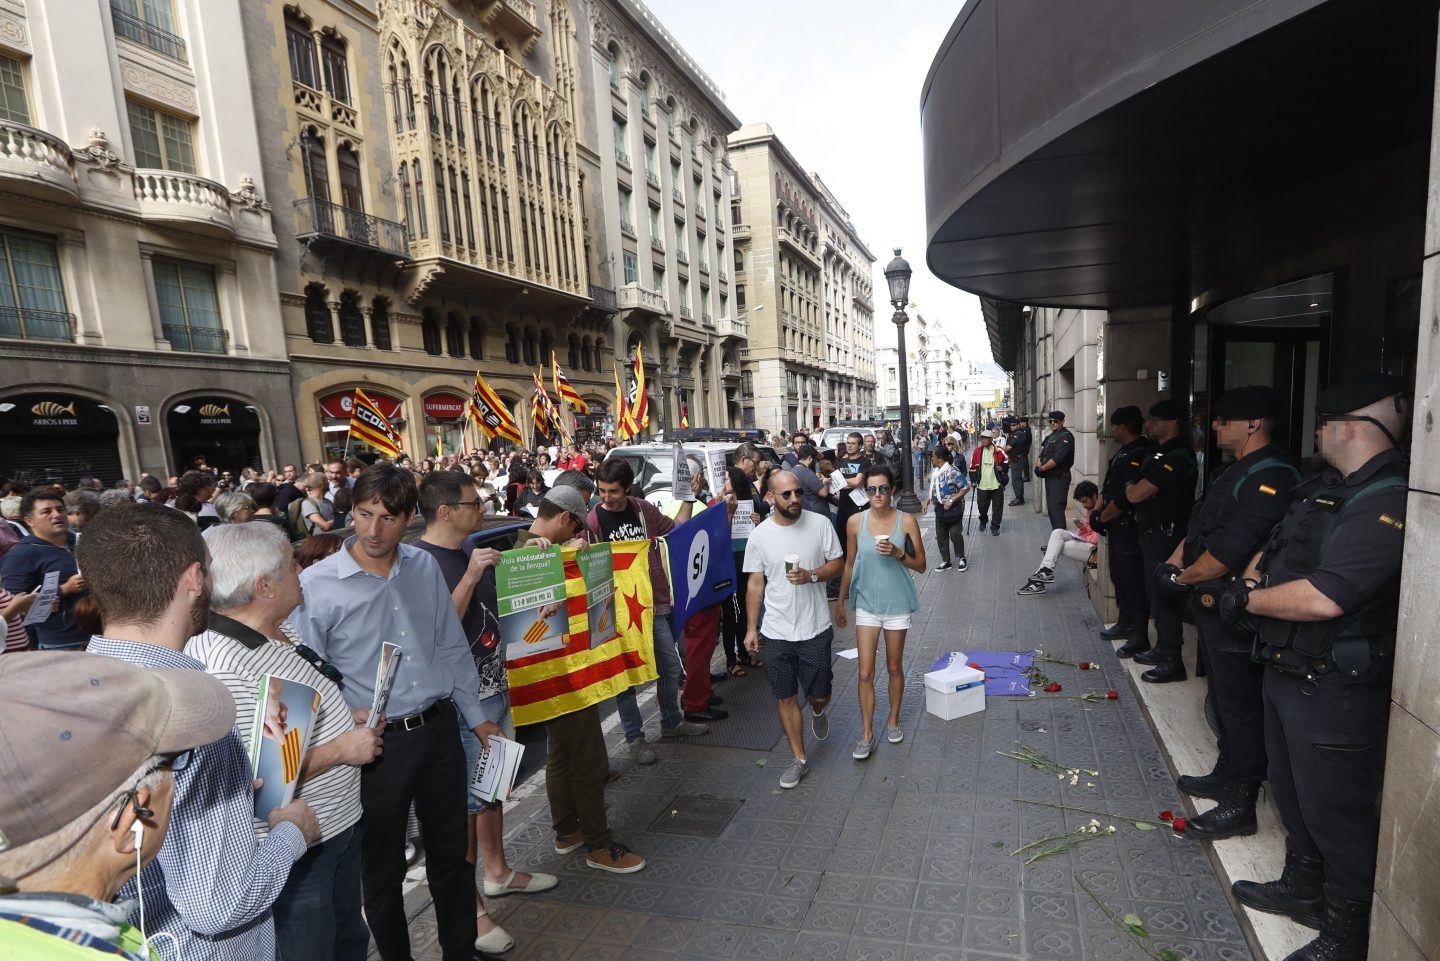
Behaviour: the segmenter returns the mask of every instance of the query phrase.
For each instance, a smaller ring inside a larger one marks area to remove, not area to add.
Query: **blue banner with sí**
[[[702,510],[672,530],[665,538],[671,580],[675,628],[677,637],[692,615],[723,600],[735,592],[735,571],[729,519],[723,504]]]

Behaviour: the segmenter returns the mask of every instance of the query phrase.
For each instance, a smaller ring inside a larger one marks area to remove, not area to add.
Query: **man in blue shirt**
[[[58,572],[59,606],[47,618],[29,629],[41,650],[82,650],[90,636],[77,625],[74,615],[75,604],[86,592],[86,581],[80,574],[73,555],[78,535],[69,529],[63,494],[51,488],[39,488],[25,495],[20,506],[21,516],[31,532],[5,553],[0,572],[5,589],[16,597],[41,587],[47,572]]]
[[[475,662],[440,567],[427,552],[401,541],[419,503],[415,477],[407,471],[382,461],[365,470],[354,485],[352,516],[356,532],[339,551],[303,572],[304,601],[291,617],[308,644],[343,674],[346,701],[357,712],[370,709],[382,643],[399,644],[401,660],[386,704],[385,755],[365,768],[362,775],[362,879],[367,921],[383,961],[409,961],[411,953],[403,895],[407,815],[413,801],[427,843],[426,874],[435,905],[441,955],[448,961],[488,956],[474,945],[477,938],[475,869],[467,861],[467,774],[457,714],[486,746],[490,735],[502,733],[482,705]]]

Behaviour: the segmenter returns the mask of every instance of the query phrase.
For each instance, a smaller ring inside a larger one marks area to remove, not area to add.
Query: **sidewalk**
[[[733,717],[711,726],[715,736],[659,744],[660,764],[631,768],[617,731],[611,735],[612,757],[624,776],[607,790],[615,836],[649,858],[647,869],[629,877],[602,874],[584,866],[583,854],[554,855],[541,773],[529,781],[506,811],[511,865],[556,873],[563,881],[553,892],[491,901],[491,912],[518,941],[506,958],[562,961],[737,958],[997,961],[1001,959],[1141,959],[1146,955],[1113,927],[1076,882],[1081,879],[1118,917],[1135,911],[1151,933],[1150,949],[1172,948],[1193,961],[1240,961],[1253,957],[1203,844],[1162,831],[1142,832],[1116,820],[1117,834],[1026,866],[1008,853],[1039,838],[1085,825],[1091,816],[1024,804],[1020,798],[1151,819],[1165,808],[1184,813],[1170,770],[1112,644],[1103,641],[1075,565],[1065,562],[1047,596],[1020,598],[1014,592],[1038,563],[1049,522],[1026,508],[1008,508],[1000,537],[976,533],[967,538],[970,571],[920,576],[922,605],[907,642],[902,744],[879,743],[868,762],[849,757],[859,731],[855,661],[837,659],[830,736],[817,744],[806,730],[811,772],[796,790],[780,791],[777,780],[789,759],[762,671],[715,686]],[[922,675],[940,652],[968,648],[1006,650],[1040,647],[1053,656],[1099,662],[1100,671],[1041,665],[1071,695],[1116,689],[1119,701],[990,698],[985,713],[945,723],[925,713]],[[1068,765],[1100,771],[1074,785],[997,755],[1019,740]],[[427,891],[422,883],[411,892],[412,938],[417,961],[439,958]],[[878,677],[877,727],[882,733],[887,700],[882,656]],[[920,519],[931,564],[937,563],[930,517]],[[771,744],[768,750],[706,745],[706,740]],[[837,632],[836,651],[854,647],[854,628]]]

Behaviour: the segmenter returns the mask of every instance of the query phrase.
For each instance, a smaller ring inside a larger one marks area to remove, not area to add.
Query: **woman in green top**
[[[835,618],[837,627],[848,626],[846,607],[854,607],[859,664],[858,694],[864,730],[851,755],[858,760],[869,758],[875,742],[873,723],[876,699],[874,677],[879,638],[883,629],[889,685],[889,711],[886,739],[893,744],[904,740],[899,724],[899,713],[904,684],[903,651],[912,613],[919,610],[919,599],[911,574],[925,571],[926,559],[917,518],[894,509],[892,498],[897,491],[893,471],[884,465],[867,468],[860,483],[869,500],[869,510],[853,515],[847,523],[847,553]]]

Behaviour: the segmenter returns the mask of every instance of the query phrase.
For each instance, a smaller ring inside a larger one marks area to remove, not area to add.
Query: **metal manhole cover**
[[[670,801],[650,825],[651,832],[681,835],[709,837],[719,837],[744,802],[740,799],[694,796],[677,796]]]

